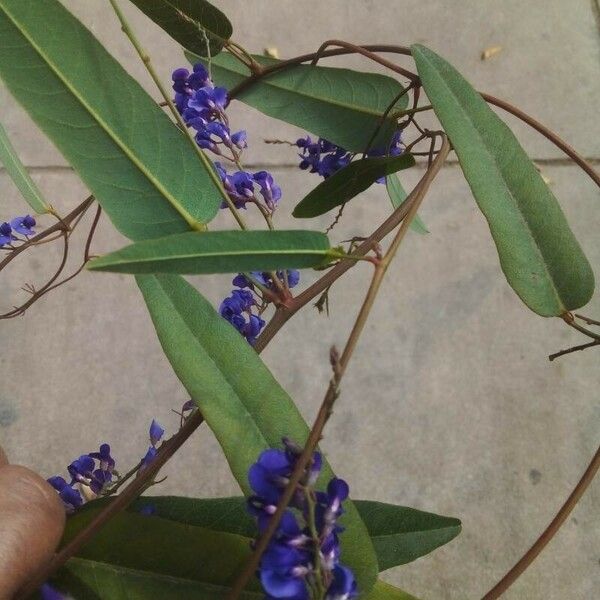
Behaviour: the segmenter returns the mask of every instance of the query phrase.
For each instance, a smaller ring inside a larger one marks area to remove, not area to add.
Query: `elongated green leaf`
[[[101,562],[76,558],[71,559],[52,582],[62,593],[70,593],[74,598],[89,600],[160,600],[223,600],[230,588],[168,576],[106,564]],[[385,582],[377,581],[369,593],[361,596],[362,600],[419,600],[414,596]],[[264,600],[264,592],[250,592],[246,591],[239,596],[240,600]]]
[[[406,507],[366,500],[355,500],[354,504],[367,528],[377,555],[377,559],[380,571],[411,562],[427,554],[450,541],[461,532],[461,520]],[[152,506],[159,517],[216,531],[225,532],[251,538],[256,536],[256,527],[253,520],[247,513],[244,499],[237,497],[204,499],[164,496],[142,498],[132,505],[131,511],[137,511],[146,506]]]
[[[569,226],[556,199],[511,131],[489,107],[468,82],[446,61],[425,46],[414,45],[412,51],[423,86],[436,113],[454,147],[464,173],[479,206],[487,220],[498,251],[501,266],[510,285],[529,308],[541,316],[556,316],[586,304],[593,294],[594,278],[592,270]]]
[[[397,208],[406,200],[407,195],[397,175],[393,174],[386,177],[386,186],[389,197],[393,207]],[[410,228],[417,233],[422,234],[427,234],[429,232],[420,216],[416,214],[410,225]]]
[[[56,0],[37,0],[33,2],[18,0],[0,0],[0,75],[12,93],[70,162],[100,202],[117,228],[127,236],[136,240],[162,236],[189,230],[189,222],[209,222],[217,213],[221,200],[208,175],[201,166],[191,146],[184,136],[140,86],[107,52],[99,42]]]
[[[282,436],[288,436],[303,444],[307,440],[308,428],[292,400],[275,379],[256,353],[233,327],[216,313],[212,306],[191,286],[178,276],[168,275],[151,276],[141,275],[136,278],[149,310],[163,348],[177,375],[199,407],[207,423],[215,434],[224,451],[232,472],[245,494],[251,493],[247,479],[247,471],[262,450],[280,445]],[[342,560],[354,569],[362,589],[369,590],[375,581],[377,570],[376,558],[365,527],[352,503],[348,503],[344,521],[345,527]],[[330,467],[325,465],[323,471],[323,480],[333,476]]]
[[[223,13],[206,0],[131,0],[134,4],[185,48],[201,56],[214,56],[219,52],[232,33],[231,23]]]
[[[415,162],[414,158],[410,153],[395,157],[389,157],[365,158],[353,161],[347,166],[339,170],[322,182],[298,203],[293,211],[293,215],[298,218],[309,218],[321,215],[347,202],[371,186],[376,180],[400,170],[414,166]]]
[[[119,515],[107,524],[92,541],[85,546],[76,558],[70,560],[52,580],[52,584],[62,591],[80,599],[133,600],[177,599],[220,600],[225,597],[236,575],[243,566],[251,551],[249,539],[234,535],[168,521],[158,517],[149,517],[129,513]],[[360,596],[368,600],[415,600],[412,596],[382,582],[376,582],[370,593]],[[63,544],[67,542],[98,513],[98,509],[83,511],[68,521]],[[242,600],[259,600],[265,596],[255,578],[242,595]]]
[[[3,164],[8,174],[24,198],[35,212],[41,214],[49,212],[49,206],[45,201],[39,189],[30,176],[15,150],[2,124],[0,122],[0,163]]]
[[[65,565],[51,582],[58,590],[79,600],[223,600],[229,590],[227,587],[209,584],[192,580],[152,573],[146,571],[122,567],[85,559],[73,558]],[[264,600],[264,592],[243,592],[240,596],[240,600]],[[145,552],[150,552],[154,549],[148,548]]]
[[[232,273],[248,271],[266,271],[290,268],[314,267],[322,264],[326,261],[329,244],[327,236],[319,232],[305,231],[282,231],[220,231],[200,233],[190,232],[136,243],[90,262],[88,266],[91,270],[131,273],[172,273],[187,274]]]
[[[248,539],[235,535],[177,523],[159,518],[127,513],[116,516],[81,550],[76,559],[69,561],[53,583],[60,589],[72,593],[75,598],[104,598],[112,600],[139,598],[181,598],[222,599],[244,565],[251,551]],[[63,543],[67,543],[97,514],[98,510],[87,510],[69,520]],[[248,600],[261,598],[259,582],[253,579],[243,597]]]
[[[377,554],[380,571],[411,562],[420,557],[428,554],[438,547],[447,543],[459,534],[461,530],[461,523],[458,519],[438,515],[410,508],[372,501],[357,501],[357,507],[369,531]]]
[[[373,134],[381,124],[381,117],[387,108],[403,90],[401,84],[392,78],[380,74],[366,73],[340,68],[304,65],[300,65],[267,75],[239,94],[236,98],[269,116],[290,123],[329,140],[350,151],[357,152],[364,151]],[[218,85],[231,89],[250,75],[249,70],[230,54],[223,53],[211,61],[212,76]],[[396,121],[390,118],[385,120],[372,146],[385,148],[396,127]],[[271,58],[254,56],[255,60],[265,66],[272,66],[280,62]],[[407,105],[407,96],[403,95],[396,103],[394,110],[404,109]],[[201,60],[188,52],[188,59],[193,63]]]

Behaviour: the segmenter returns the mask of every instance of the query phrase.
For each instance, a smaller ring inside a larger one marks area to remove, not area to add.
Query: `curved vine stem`
[[[404,237],[428,189],[429,185],[417,185],[416,191],[405,218],[384,257],[377,262],[369,288],[341,355],[338,359],[337,352],[332,348],[332,365],[334,372],[302,453],[297,459],[292,473],[279,501],[276,511],[269,520],[267,527],[257,541],[256,545],[244,568],[236,579],[228,596],[228,600],[237,600],[258,567],[262,556],[276,531],[286,509],[289,504],[321,438],[325,426],[332,412],[335,401],[338,397],[340,384],[374,304],[376,298],[388,268],[397,252]],[[450,144],[445,136],[442,147],[436,159],[436,163],[429,168],[430,182],[437,175],[450,150]]]
[[[390,53],[411,56],[410,48],[396,45],[367,45],[355,46],[344,42],[345,46],[340,48],[326,49],[285,60],[263,69],[262,72],[253,74],[232,89],[229,94],[231,100],[269,74],[317,59],[357,53],[356,48],[361,49],[359,53],[366,55],[363,51],[367,51],[369,58],[372,53]],[[503,109],[527,124],[542,135],[567,155],[600,187],[600,175],[587,160],[559,136],[534,118],[512,104],[487,93],[480,92],[481,96],[489,103]],[[404,70],[411,81],[418,81],[417,74]],[[399,72],[394,68],[394,72]]]
[[[586,490],[596,474],[600,465],[600,447],[599,447],[583,475],[565,502],[549,525],[525,554],[493,588],[483,596],[482,600],[495,600],[503,594],[532,563],[558,531]]]

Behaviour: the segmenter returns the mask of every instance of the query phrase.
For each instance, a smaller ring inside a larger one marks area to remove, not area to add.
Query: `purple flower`
[[[36,225],[36,221],[31,215],[27,215],[22,217],[17,217],[11,220],[10,225],[14,231],[23,235],[27,236],[31,236],[35,234],[35,232],[32,228]]]
[[[284,488],[287,484],[293,468],[293,462],[285,451],[277,449],[267,449],[260,454],[258,461],[251,466],[248,473],[248,479],[251,487],[256,494],[270,503],[277,504]]]
[[[337,565],[333,570],[333,580],[327,591],[325,600],[349,600],[358,597],[357,586],[353,573],[350,569],[342,565]]]
[[[100,468],[94,471],[90,483],[90,487],[92,491],[96,494],[100,494],[105,488],[112,480],[112,473],[109,471]]]
[[[247,340],[250,345],[254,346],[257,337],[262,329],[266,323],[260,316],[251,314],[247,323],[242,333]]]
[[[59,496],[68,509],[74,509],[80,506],[83,502],[80,492],[67,483],[63,477],[59,476],[53,476],[46,481],[59,493]]]
[[[260,171],[255,173],[253,177],[260,187],[260,193],[271,211],[273,211],[277,205],[281,197],[282,193],[280,187],[276,184],[274,182],[272,175],[266,171]]]
[[[68,466],[67,469],[72,478],[71,485],[76,482],[87,484],[90,479],[91,479],[95,465],[93,458],[88,455],[82,455]]]
[[[352,571],[339,563],[340,555],[340,543],[338,535],[344,529],[336,524],[337,518],[343,513],[342,504],[349,494],[348,486],[343,480],[335,478],[330,481],[326,492],[315,492],[314,487],[321,469],[322,458],[316,451],[290,506],[284,513],[261,561],[258,574],[268,600],[280,598],[305,600],[310,597],[308,585],[313,585],[316,574],[321,573],[321,584],[327,591],[327,600],[349,600],[357,597],[357,586]],[[259,532],[263,532],[275,512],[283,490],[288,484],[298,458],[303,452],[303,447],[284,436],[284,450],[270,449],[263,451],[248,472],[248,479],[251,487],[256,494],[248,499],[248,510],[257,520]],[[311,510],[311,503],[316,502],[316,511]],[[314,536],[315,528],[318,533],[318,540]]]
[[[150,426],[149,431],[149,435],[152,446],[156,446],[158,442],[162,439],[165,431],[156,420],[153,419]]]
[[[100,469],[112,472],[115,465],[115,461],[111,455],[110,444],[104,443],[99,446],[99,451],[90,453],[88,456],[99,461],[100,463]]]
[[[247,148],[247,133],[245,130],[241,130],[231,135],[231,141],[237,148],[241,150]]]
[[[189,87],[194,90],[199,89],[203,87],[213,87],[213,84],[210,78],[207,70],[202,63],[198,63],[193,66],[193,73],[189,76],[188,83]]]
[[[13,241],[12,228],[10,224],[6,222],[0,224],[0,247],[10,243]]]
[[[173,89],[180,94],[185,94],[188,89],[188,83],[189,71],[185,68],[179,68],[172,72]]]
[[[325,178],[329,177],[338,170],[348,165],[352,159],[353,155],[341,147],[323,138],[318,138],[314,143],[309,136],[296,140],[296,146],[303,150],[300,154],[301,161],[299,167],[304,170],[309,169],[313,173],[317,173]]]
[[[153,516],[155,515],[157,510],[155,505],[153,504],[145,504],[145,505],[141,507],[138,511],[139,514],[146,516]]]
[[[66,596],[61,593],[56,589],[49,584],[45,583],[40,587],[39,592],[41,600],[66,600],[68,596]]]
[[[140,470],[148,466],[153,462],[156,457],[158,451],[157,450],[154,446],[150,446],[146,454],[141,461],[142,463]]]
[[[195,91],[195,92],[188,102],[188,106],[196,110],[201,113],[207,111],[211,113],[223,111],[228,99],[226,88],[220,87],[214,87],[205,86]]]
[[[287,277],[288,285],[290,289],[295,287],[299,283],[300,279],[300,271],[293,269],[289,269],[291,270],[287,270]],[[277,275],[281,281],[284,277],[282,271],[278,271]]]
[[[290,600],[309,600],[309,594],[305,579],[309,571],[310,553],[274,541],[270,543],[261,560],[260,569],[260,579],[266,593],[272,598],[284,598]]]

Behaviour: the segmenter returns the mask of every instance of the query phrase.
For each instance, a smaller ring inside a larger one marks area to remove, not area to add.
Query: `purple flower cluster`
[[[56,489],[64,503],[67,510],[72,511],[83,504],[84,500],[80,490],[87,487],[94,495],[98,495],[111,483],[115,466],[115,461],[111,455],[110,446],[105,443],[100,445],[98,452],[93,452],[82,455],[66,467],[71,479],[69,483],[61,476],[54,476],[48,479],[49,484]]]
[[[315,173],[327,178],[337,171],[349,165],[355,154],[323,138],[318,138],[314,142],[311,137],[307,136],[297,140],[295,144],[301,151],[299,155],[301,161],[299,165],[300,169]],[[394,156],[401,155],[404,149],[401,137],[403,131],[397,130],[392,137],[388,147],[374,148],[368,151],[367,157]],[[378,181],[383,182],[384,178]]]
[[[14,234],[16,233],[28,237],[35,235],[36,231],[32,228],[36,226],[36,221],[31,215],[26,215],[21,217],[17,217],[8,222],[4,222],[0,224],[0,247],[10,244],[15,241],[23,241]]]
[[[340,551],[339,534],[344,530],[337,522],[343,511],[342,503],[348,497],[349,489],[345,481],[335,478],[330,481],[325,492],[320,492],[313,489],[321,470],[322,456],[315,452],[290,505],[284,514],[277,531],[262,557],[258,575],[269,600],[284,598],[288,600],[309,600],[312,588],[325,590],[325,600],[349,600],[357,597],[357,585],[352,571],[339,563]],[[264,531],[276,509],[277,505],[293,471],[302,448],[284,437],[284,449],[270,449],[264,451],[250,468],[248,474],[249,483],[255,495],[248,499],[249,511],[256,517],[259,531]]]
[[[229,297],[225,298],[222,302],[219,309],[221,316],[234,326],[246,339],[253,346],[257,337],[264,326],[265,322],[260,316],[260,314],[252,312],[258,305],[253,294],[250,290],[238,289],[234,289]]]
[[[115,468],[115,461],[111,454],[110,444],[102,443],[97,451],[82,455],[71,463],[67,468],[70,478],[70,482],[59,475],[51,477],[46,481],[57,491],[65,506],[67,512],[72,512],[87,500],[95,498],[105,492],[112,482],[114,477],[119,475]],[[147,466],[156,456],[157,447],[164,433],[164,429],[153,419],[149,430],[150,448],[141,462],[141,468]]]
[[[246,339],[252,346],[255,342],[257,337],[265,325],[265,321],[261,317],[261,303],[256,299],[259,297],[256,289],[255,282],[267,289],[275,292],[278,286],[273,280],[271,274],[266,272],[251,272],[248,276],[240,273],[232,280],[232,284],[238,288],[233,290],[230,295],[222,301],[219,309],[220,315],[233,325]],[[298,284],[300,277],[299,270],[288,270],[284,272],[280,270],[275,274],[280,283],[287,281],[288,288],[293,288]]]
[[[247,135],[244,129],[231,134],[228,118],[225,111],[228,101],[227,89],[220,87],[215,87],[205,67],[201,64],[195,64],[191,73],[185,68],[176,69],[172,75],[175,97],[174,101],[185,123],[196,131],[195,140],[200,147],[235,163],[239,170],[229,173],[221,162],[216,162],[215,167],[228,194],[236,208],[245,208],[248,202],[260,204],[272,213],[275,209],[281,197],[281,190],[269,172],[265,171],[250,173],[241,169],[240,158],[243,151],[247,146]]]

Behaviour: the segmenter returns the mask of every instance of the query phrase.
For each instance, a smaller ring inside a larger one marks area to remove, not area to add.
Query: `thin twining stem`
[[[480,92],[481,96],[489,103],[503,109],[519,119],[540,133],[568,156],[600,187],[600,175],[585,158],[559,136],[534,118],[512,104],[487,93]],[[314,61],[316,57],[322,58],[353,54],[357,53],[355,49],[347,47],[328,49],[319,52],[314,52],[279,62],[263,69],[260,73],[254,73],[229,91],[229,98],[233,99],[266,76],[275,72],[287,69],[302,63]],[[411,56],[410,48],[396,45],[362,45],[358,48],[374,53],[390,53]],[[415,77],[416,73],[408,72]]]
[[[600,447],[595,454],[583,475],[565,502],[549,525],[525,554],[495,586],[483,596],[482,600],[495,600],[503,594],[532,563],[558,531],[586,490],[596,474],[600,465]]]
[[[67,215],[62,218],[53,213],[58,219],[58,221],[38,234],[28,239],[26,242],[10,251],[7,255],[0,263],[0,271],[6,267],[13,259],[26,249],[37,244],[54,233],[61,232],[69,233],[71,224],[91,206],[95,199],[93,195],[90,195]]]
[[[109,0],[112,7],[121,25],[122,30],[131,42],[152,79],[170,110],[178,125],[190,143],[210,178],[222,197],[241,229],[245,230],[248,228],[225,189],[218,174],[210,161],[196,142],[176,107],[153,66],[149,55],[142,46],[115,0]],[[192,229],[200,231],[206,230],[206,225],[197,221],[186,211],[179,207],[175,207]]]
[[[340,357],[334,351],[332,363],[334,371],[319,411],[310,432],[302,453],[297,460],[295,466],[276,509],[265,530],[258,540],[254,550],[240,574],[236,579],[228,596],[228,600],[237,600],[258,567],[261,558],[277,529],[285,511],[291,500],[321,438],[325,426],[332,412],[334,403],[339,395],[339,386],[365,326],[386,273],[426,193],[428,186],[420,185],[407,213],[391,245],[384,257],[377,262],[369,288]],[[430,168],[434,177],[439,171],[450,150],[450,145],[445,137],[435,165]]]
[[[293,315],[329,288],[335,281],[356,264],[356,258],[343,259],[318,280],[297,296],[289,301],[288,305],[279,307],[257,340],[255,347],[257,351],[262,351],[276,334]],[[419,194],[426,192],[444,162],[439,153],[431,166],[424,174],[419,182],[404,201],[375,231],[353,250],[353,256],[364,256],[374,248],[378,243],[398,226],[407,215]]]
[[[557,352],[552,354],[548,356],[549,361],[553,361],[557,358],[572,353],[585,350],[596,346],[600,346],[600,340],[593,340],[593,341],[583,344],[571,347]]]
[[[51,560],[16,596],[16,600],[25,600],[59,568],[93,538],[96,533],[114,516],[125,509],[146,489],[148,482],[152,481],[162,467],[203,422],[203,418],[199,410],[195,410],[185,421],[182,427],[174,436],[162,443],[153,461],[117,496],[104,507],[75,537],[54,556]]]

